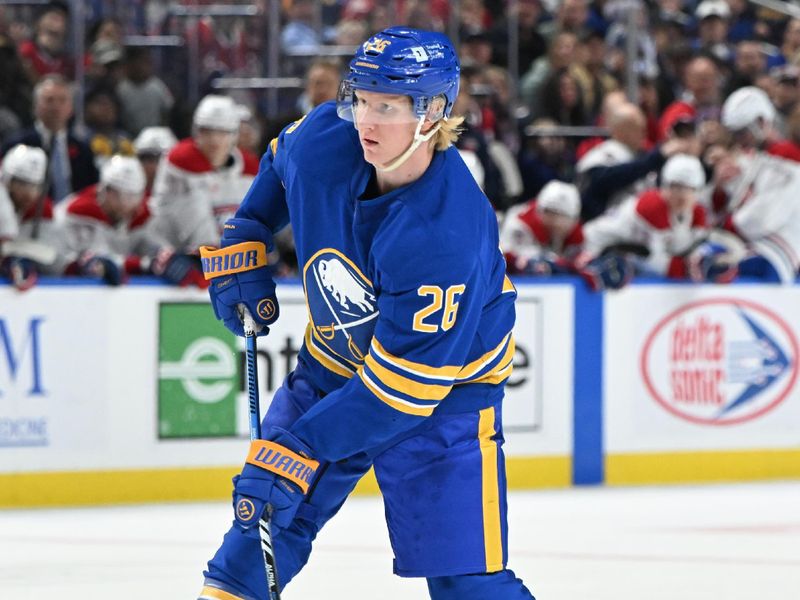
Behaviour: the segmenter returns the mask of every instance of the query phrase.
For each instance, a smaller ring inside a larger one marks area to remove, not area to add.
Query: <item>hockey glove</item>
[[[241,304],[245,305],[258,327],[257,335],[265,335],[270,325],[278,318],[279,309],[275,291],[275,284],[267,264],[267,253],[272,249],[272,234],[262,223],[248,219],[234,218],[225,222],[220,248],[205,246],[199,248],[206,280],[211,280],[209,291],[216,316],[235,334],[243,336],[244,331],[237,307]]]
[[[252,440],[248,457],[241,474],[234,477],[233,501],[236,525],[244,532],[254,538],[259,538],[257,523],[268,506],[273,535],[290,525],[315,476],[319,463],[310,458],[311,450],[288,432],[278,428],[271,428],[268,433],[269,440]]]
[[[209,287],[209,282],[205,279],[202,269],[200,256],[179,254],[167,249],[162,249],[153,259],[149,267],[150,272],[172,284],[182,287],[193,286],[205,289]]]
[[[724,245],[712,242],[704,242],[693,250],[686,260],[688,270],[690,278],[696,282],[729,283],[735,279],[738,274],[738,265],[729,261],[729,249]]]
[[[0,275],[7,277],[18,291],[25,291],[31,288],[35,284],[38,279],[38,275],[36,266],[34,262],[28,259],[10,256],[0,260]]]
[[[125,278],[125,273],[123,267],[110,258],[102,256],[98,256],[90,252],[84,252],[78,260],[78,270],[80,275],[84,276],[100,278],[105,284],[113,286],[118,286],[124,282]]]
[[[626,257],[615,254],[606,254],[590,261],[577,272],[586,280],[592,290],[596,291],[621,289],[632,279],[634,271],[633,265]]]

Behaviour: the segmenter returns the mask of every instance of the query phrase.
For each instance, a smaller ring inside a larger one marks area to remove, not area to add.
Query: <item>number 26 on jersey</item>
[[[449,286],[446,291],[438,286],[426,285],[418,287],[417,294],[422,297],[430,297],[429,304],[414,314],[413,330],[424,333],[435,333],[441,330],[447,331],[452,328],[456,321],[458,308],[458,302],[467,287],[463,284]]]

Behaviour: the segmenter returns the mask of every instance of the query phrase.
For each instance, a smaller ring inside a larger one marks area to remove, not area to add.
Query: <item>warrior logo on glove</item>
[[[258,242],[245,242],[219,249],[209,246],[202,246],[200,250],[204,275],[207,280],[222,276],[254,269],[267,265],[266,251],[265,244]]]

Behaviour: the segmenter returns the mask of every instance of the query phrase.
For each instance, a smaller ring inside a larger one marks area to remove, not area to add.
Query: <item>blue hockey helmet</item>
[[[458,93],[460,66],[456,52],[451,42],[444,34],[403,27],[392,27],[372,36],[356,52],[349,66],[349,71],[341,83],[338,98],[338,114],[342,119],[353,120],[353,94],[356,89],[411,97],[416,117],[427,117],[433,121],[449,116]],[[441,109],[429,115],[433,101],[437,98],[443,98]]]

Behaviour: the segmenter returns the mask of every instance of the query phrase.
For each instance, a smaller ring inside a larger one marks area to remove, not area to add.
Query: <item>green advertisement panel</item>
[[[159,438],[212,437],[229,437],[237,435],[236,416],[236,402],[239,391],[239,369],[236,339],[215,317],[211,305],[195,303],[161,303],[159,311],[159,366],[158,399]]]

